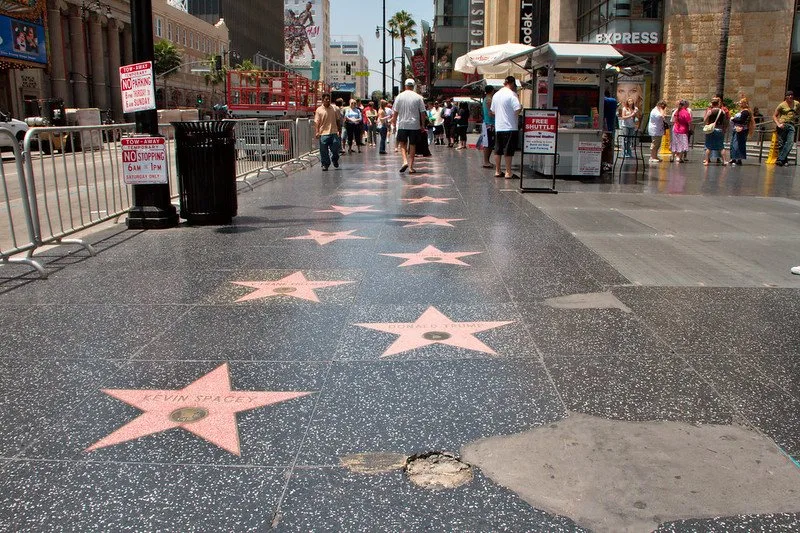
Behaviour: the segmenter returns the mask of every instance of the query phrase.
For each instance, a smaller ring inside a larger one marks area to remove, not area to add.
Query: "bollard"
[[[659,155],[664,156],[671,156],[672,154],[670,147],[671,130],[665,129],[664,135],[662,138],[661,146],[659,151]]]
[[[778,143],[778,136],[777,131],[772,133],[771,144],[768,156],[765,164],[775,164],[777,160],[779,154]]]

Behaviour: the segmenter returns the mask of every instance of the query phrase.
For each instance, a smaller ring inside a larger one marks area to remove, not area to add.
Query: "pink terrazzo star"
[[[181,428],[235,455],[241,455],[236,413],[286,401],[307,395],[312,392],[246,391],[231,391],[228,364],[225,363],[182,389],[176,390],[133,390],[101,389],[105,393],[144,412],[139,416],[90,446],[85,451],[92,451],[174,428]]]
[[[431,203],[436,203],[445,204],[452,200],[457,198],[436,198],[428,196],[424,196],[424,197],[412,199],[403,199],[403,201],[410,204]]]
[[[363,184],[385,184],[389,181],[387,180],[383,180],[373,178],[369,179],[354,179],[353,181]]]
[[[396,218],[390,220],[402,222],[410,222],[402,227],[416,227],[428,225],[440,226],[455,227],[455,226],[449,222],[462,221],[466,219],[448,218],[440,218],[432,216],[424,216],[419,218]]]
[[[285,296],[317,302],[320,302],[314,290],[321,288],[353,283],[352,281],[309,281],[302,272],[297,272],[279,280],[273,281],[234,281],[233,284],[247,287],[257,289],[257,290],[238,299],[236,302],[241,302],[276,296]]]
[[[447,264],[467,266],[472,266],[461,261],[457,258],[478,254],[483,252],[444,252],[433,246],[429,245],[419,252],[415,253],[383,253],[382,255],[407,259],[404,263],[400,264],[399,267],[403,267],[431,263]]]
[[[382,210],[372,209],[373,205],[365,206],[345,206],[331,205],[331,209],[325,210],[318,210],[314,212],[323,213],[329,212],[332,213],[339,213],[346,216],[356,213],[376,212],[380,212]]]
[[[377,190],[371,189],[362,189],[358,190],[354,190],[344,191],[337,193],[341,196],[378,196],[386,194],[386,191]]]
[[[406,185],[405,187],[409,189],[420,189],[427,188],[436,189],[440,189],[451,186],[447,184],[440,184],[422,183],[420,184]]]
[[[307,235],[286,238],[285,240],[315,240],[318,244],[323,245],[339,240],[362,239],[370,239],[367,237],[351,235],[358,230],[353,230],[338,232],[325,232],[308,229],[309,234]]]
[[[435,308],[431,306],[415,321],[411,323],[360,323],[355,325],[375,330],[394,334],[399,336],[380,357],[384,357],[397,354],[417,348],[433,344],[444,344],[491,354],[497,353],[474,336],[475,333],[484,331],[513,323],[515,321],[472,322],[454,322]]]

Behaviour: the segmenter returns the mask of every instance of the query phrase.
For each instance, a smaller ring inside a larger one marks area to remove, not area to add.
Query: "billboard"
[[[355,92],[356,88],[356,82],[331,82],[331,89],[334,91]]]
[[[34,22],[16,19],[8,16],[0,15],[0,57],[27,63],[34,63],[42,65],[47,65],[47,50],[45,38],[45,30],[40,20]]]
[[[289,66],[300,68],[312,68],[314,62],[320,62],[323,58],[324,42],[324,15],[323,10],[324,0],[285,0],[284,5],[285,9],[284,30],[285,54],[285,63]]]

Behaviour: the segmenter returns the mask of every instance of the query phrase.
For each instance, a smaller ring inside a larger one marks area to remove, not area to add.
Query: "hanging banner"
[[[485,16],[485,0],[470,0],[468,23],[468,29],[469,33],[468,40],[468,52],[483,47],[485,40],[485,28],[484,24]]]
[[[47,65],[48,59],[46,36],[45,0],[0,1],[0,62],[6,62],[14,66],[28,67],[43,66]]]
[[[519,24],[519,43],[531,46],[535,46],[534,41],[534,0],[521,0],[520,7]]]

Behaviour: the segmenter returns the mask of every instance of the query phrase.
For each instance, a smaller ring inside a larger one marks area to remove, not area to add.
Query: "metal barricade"
[[[237,180],[243,182],[252,190],[253,186],[249,180],[252,175],[257,180],[265,167],[265,145],[262,125],[258,119],[240,119],[235,121],[236,149],[236,174]]]
[[[294,147],[296,139],[295,124],[293,120],[276,120],[264,122],[264,170],[269,173],[282,172],[288,175],[284,167],[300,163],[294,159]]]
[[[295,126],[297,141],[295,145],[295,158],[308,164],[313,165],[312,159],[320,160],[318,153],[318,147],[314,147],[315,141],[315,130],[313,120],[307,119],[302,119],[298,118],[295,122]]]
[[[6,129],[0,127],[0,145],[5,146],[9,145],[13,148],[14,162],[8,164],[4,162],[0,166],[1,197],[0,212],[0,264],[18,263],[27,265],[35,269],[43,279],[48,276],[42,265],[30,257],[37,244],[37,238],[28,196],[23,163],[23,155],[18,142],[13,133]],[[28,254],[24,258],[14,256]]]
[[[179,195],[179,191],[177,182],[176,163],[176,156],[175,130],[171,123],[160,123],[158,126],[159,130],[159,134],[165,138],[166,142],[168,177],[170,199],[177,199]]]
[[[56,243],[78,244],[95,256],[95,252],[90,244],[80,239],[69,239],[65,237],[105,221],[120,217],[128,211],[131,205],[130,188],[123,182],[120,139],[123,135],[134,132],[134,123],[109,126],[83,126],[32,128],[27,132],[24,142],[25,169],[27,188],[37,245]]]

